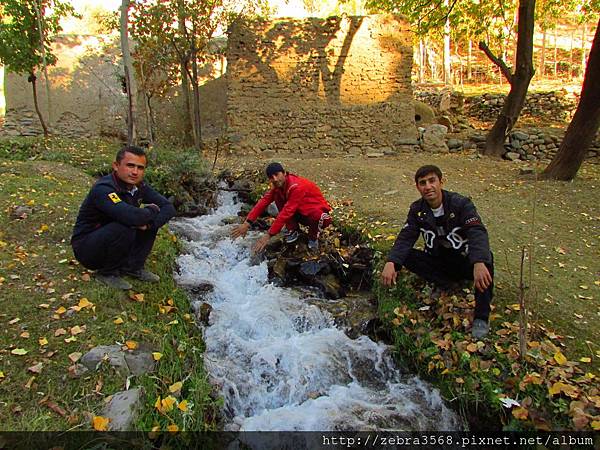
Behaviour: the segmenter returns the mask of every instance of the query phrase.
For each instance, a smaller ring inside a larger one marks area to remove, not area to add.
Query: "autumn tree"
[[[52,37],[62,30],[59,19],[75,14],[72,6],[59,0],[2,0],[0,6],[0,63],[4,65],[8,71],[16,74],[28,76],[28,80],[31,84],[34,106],[45,136],[49,136],[49,131],[39,107],[36,82],[38,70],[46,65],[54,65],[57,59],[52,50]]]
[[[596,30],[586,69],[579,103],[572,120],[567,130],[556,155],[544,171],[544,177],[559,180],[569,181],[575,177],[600,126],[600,22],[599,20]]]
[[[151,84],[160,91],[173,82],[175,73],[179,70],[182,95],[184,102],[184,123],[191,123],[195,148],[200,150],[202,139],[199,67],[211,60],[209,45],[213,38],[226,30],[229,23],[241,16],[250,15],[262,10],[263,5],[261,0],[246,0],[242,2],[231,0],[139,0],[132,4],[131,31],[132,38],[138,43],[138,49],[148,46],[157,50],[156,52],[139,51],[135,53],[137,68],[143,70],[144,85],[147,89]]]

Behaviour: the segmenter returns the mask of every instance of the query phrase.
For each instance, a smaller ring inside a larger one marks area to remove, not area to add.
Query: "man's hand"
[[[234,228],[231,233],[231,237],[234,239],[245,236],[248,231],[251,225],[247,222],[245,222],[240,225]]]
[[[144,231],[148,230],[149,226],[149,225],[145,224],[147,225],[142,225],[135,227],[135,228],[139,230]]]
[[[486,265],[482,262],[478,262],[474,264],[473,271],[474,286],[478,291],[482,292],[486,290],[490,286],[492,282],[492,277]]]
[[[271,237],[268,233],[267,233],[257,240],[252,249],[254,253],[258,253],[262,252],[268,243]]]
[[[387,262],[385,265],[383,270],[381,274],[381,280],[384,286],[391,286],[396,284],[397,276],[397,272],[395,268],[395,264],[392,262]]]

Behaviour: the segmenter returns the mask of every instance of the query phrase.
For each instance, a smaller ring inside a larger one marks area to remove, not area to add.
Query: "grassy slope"
[[[215,406],[202,364],[201,352],[203,344],[194,323],[185,294],[178,289],[170,276],[177,251],[177,241],[163,228],[147,266],[162,276],[161,283],[154,285],[136,282],[130,294],[143,294],[143,301],[133,301],[129,294],[105,287],[95,282],[73,258],[69,243],[70,234],[79,205],[94,180],[79,168],[95,169],[111,161],[114,144],[103,142],[77,143],[54,140],[51,151],[44,152],[43,156],[70,162],[0,160],[0,251],[0,297],[2,301],[0,351],[0,396],[2,403],[0,410],[1,430],[56,430],[89,428],[91,415],[99,415],[107,396],[125,388],[127,379],[103,363],[99,371],[74,379],[69,376],[70,359],[98,344],[110,345],[132,341],[140,345],[145,344],[163,355],[154,374],[130,378],[131,387],[143,386],[146,393],[144,412],[137,425],[141,429],[162,428],[175,424],[181,429],[201,430],[215,426]],[[168,387],[179,380],[184,384],[177,401],[188,400],[188,411],[176,409],[161,415],[154,407],[156,398],[170,395]],[[18,219],[9,216],[16,205],[28,205],[34,210],[26,218]],[[85,297],[94,306],[75,311],[71,309]],[[35,373],[27,369],[42,362],[41,373]],[[19,357],[11,352],[22,348],[28,353]],[[50,407],[54,402],[62,411]]]

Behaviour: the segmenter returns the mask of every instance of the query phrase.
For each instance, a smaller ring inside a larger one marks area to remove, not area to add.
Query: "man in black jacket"
[[[76,259],[85,267],[96,271],[96,278],[108,286],[120,289],[132,289],[131,285],[120,276],[127,275],[149,282],[159,282],[159,276],[143,268],[152,248],[159,228],[169,221],[175,214],[174,206],[164,197],[158,193],[143,181],[147,160],[144,149],[133,146],[127,146],[118,151],[112,166],[114,172],[99,179],[91,189],[81,206],[74,228],[71,243]]]
[[[381,275],[382,283],[388,287],[396,283],[397,271],[403,266],[414,273],[444,290],[448,289],[456,282],[468,279],[474,281],[475,293],[475,308],[472,335],[476,338],[481,338],[489,332],[489,322],[490,305],[493,294],[493,257],[489,247],[488,234],[471,200],[459,194],[443,190],[442,172],[437,166],[427,165],[418,169],[415,175],[416,186],[422,198],[411,205],[406,221],[391,250]],[[424,251],[412,249],[421,232],[425,244]]]

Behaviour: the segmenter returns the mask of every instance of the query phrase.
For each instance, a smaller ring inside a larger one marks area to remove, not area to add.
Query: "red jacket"
[[[278,215],[268,231],[269,235],[275,235],[280,232],[287,221],[297,213],[303,216],[316,216],[317,220],[323,212],[329,212],[331,208],[316,184],[309,180],[299,176],[290,173],[286,173],[286,181],[282,189],[273,188],[264,194],[247,216],[247,220],[251,222],[256,220],[268,206],[268,205],[274,201],[279,211]]]

